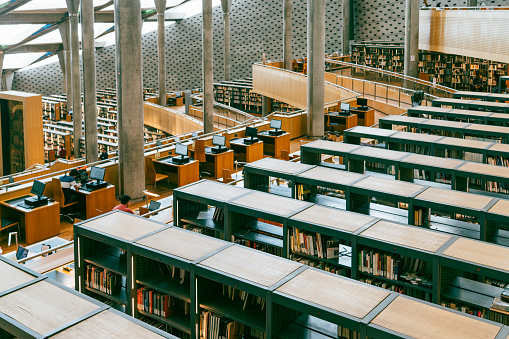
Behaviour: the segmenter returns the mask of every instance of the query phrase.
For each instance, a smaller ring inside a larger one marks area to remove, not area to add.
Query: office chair
[[[52,183],[53,199],[58,202],[59,202],[60,210],[60,217],[64,216],[64,217],[68,218],[70,222],[74,222],[74,218],[70,215],[76,214],[78,213],[63,213],[64,209],[65,209],[71,206],[78,204],[78,201],[70,202],[72,203],[65,204],[65,197],[61,186],[61,182],[60,179],[56,178],[52,178]]]
[[[154,183],[154,190],[155,190],[157,182],[163,180],[167,179],[168,188],[169,186],[169,177],[170,176],[159,173],[156,172],[153,162],[152,158],[146,155],[145,159],[146,181],[150,184]]]

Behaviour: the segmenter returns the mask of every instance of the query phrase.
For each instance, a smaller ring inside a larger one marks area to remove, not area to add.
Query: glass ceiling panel
[[[18,54],[6,54],[4,58],[4,62],[3,67],[5,69],[13,69],[21,68],[25,67],[46,53],[20,53]]]
[[[10,45],[18,43],[44,27],[44,25],[23,24],[21,25],[0,25],[0,45]]]
[[[65,9],[67,8],[65,0],[33,0],[15,10],[23,11],[26,10],[33,10],[56,9]],[[110,0],[93,0],[94,6],[98,6],[103,5]]]

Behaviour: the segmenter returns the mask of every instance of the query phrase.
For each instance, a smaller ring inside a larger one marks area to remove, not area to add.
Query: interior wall
[[[240,79],[251,77],[253,63],[261,61],[263,52],[271,60],[282,58],[283,19],[283,0],[233,0],[231,15],[231,54],[232,58],[231,79]],[[169,91],[201,87],[202,80],[201,57],[202,33],[202,18],[199,14],[166,27],[167,87]],[[59,64],[57,62],[39,67],[14,73],[13,89],[46,95],[62,93],[62,74]],[[341,31],[342,27],[341,0],[326,0],[326,54],[341,50]],[[142,41],[144,88],[158,88],[157,69],[157,31],[144,34]],[[302,57],[306,55],[307,47],[306,29],[307,15],[307,0],[293,0],[293,57]],[[115,87],[115,46],[109,46],[96,51],[97,67],[97,87],[101,89]],[[224,38],[222,21],[223,17],[221,6],[213,8],[214,52],[214,81],[218,82],[223,80],[223,52]]]

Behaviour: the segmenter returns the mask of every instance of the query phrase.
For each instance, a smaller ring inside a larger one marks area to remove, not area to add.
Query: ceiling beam
[[[29,44],[17,47],[7,52],[7,54],[24,53],[29,53],[52,52],[57,52],[63,49],[63,44],[61,43],[50,43],[46,44]]]
[[[0,5],[0,16],[8,13],[22,6],[31,1],[32,0],[14,0]]]
[[[184,19],[185,17],[185,13],[175,13],[165,12],[165,21],[180,21]],[[157,18],[153,17],[152,17],[145,19],[145,22],[157,22]]]

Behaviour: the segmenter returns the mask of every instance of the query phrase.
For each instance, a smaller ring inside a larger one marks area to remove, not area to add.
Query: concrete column
[[[350,38],[351,33],[350,30],[351,24],[350,20],[351,16],[351,0],[343,0],[342,3],[342,39],[341,52],[343,55],[347,55],[351,52],[349,50]]]
[[[203,79],[203,114],[204,132],[205,134],[213,132],[213,113],[214,115],[213,106],[213,38],[212,15],[212,0],[202,0],[203,8],[202,16],[203,14],[203,55],[202,59]]]
[[[307,117],[307,133],[309,138],[321,138],[324,134],[324,97],[325,65],[324,61],[325,51],[325,0],[308,0],[307,39],[307,81],[307,106],[308,110]]]
[[[94,25],[94,9],[93,0],[82,0],[81,5],[82,41],[83,69],[84,114],[85,124],[85,153],[86,163],[89,163],[98,161],[98,138],[97,113],[96,78],[95,44]]]
[[[404,74],[410,76],[417,78],[418,76],[418,51],[419,29],[419,0],[406,0],[405,17],[405,38],[404,61]]]
[[[159,81],[159,104],[165,107],[167,106],[166,93],[166,69],[165,46],[165,20],[166,0],[155,0],[156,10],[157,10],[158,32],[158,51],[159,67],[158,71]]]
[[[66,0],[69,13],[70,31],[71,69],[72,85],[73,117],[73,136],[74,158],[81,158],[80,145],[80,139],[82,136],[82,117],[81,94],[81,78],[80,71],[79,48],[78,16],[78,12],[80,4],[80,0]]]
[[[469,7],[476,7],[477,5],[477,0],[467,0],[466,2],[466,6]]]
[[[0,75],[2,78],[3,80],[3,66],[4,58],[5,54],[3,53],[4,52],[0,53]],[[1,83],[0,86],[0,90],[5,91],[5,89]]]
[[[64,50],[60,50],[62,51],[57,52],[57,54],[59,62],[63,76],[62,92],[63,94],[67,94],[67,85],[66,87],[67,81],[67,72],[65,64],[65,58],[66,56]]]
[[[283,33],[283,56],[284,68],[287,70],[292,70],[292,0],[283,0],[284,4]]]
[[[184,92],[185,94],[185,114],[189,115],[189,110],[191,104],[192,106],[192,100],[191,95],[192,95],[190,90],[188,90]]]
[[[12,86],[14,75],[15,74],[11,71],[6,71],[8,72],[3,73],[2,78],[2,90],[5,91],[10,91],[12,90]]]
[[[66,90],[64,91],[67,95],[67,111],[72,111],[72,77],[71,60],[70,45],[69,36],[70,38],[69,29],[70,24],[68,20],[58,24],[58,26],[63,43],[64,50],[63,51],[65,62],[66,76],[64,85]]]
[[[262,96],[262,116],[264,117],[270,114],[271,112],[272,101],[271,98],[264,96]]]
[[[231,0],[221,0],[222,9],[223,11],[224,33],[224,67],[225,71],[224,80],[229,82],[231,73],[230,69],[231,67],[231,63],[230,32],[231,34],[230,24]]]
[[[143,92],[141,38],[141,7],[140,0],[117,0],[114,4],[114,13],[116,46],[116,78],[118,113],[118,129],[119,173],[120,195],[128,194],[134,200],[143,199],[143,191],[145,187],[144,135]]]

